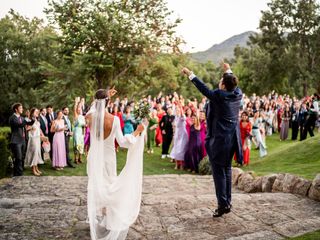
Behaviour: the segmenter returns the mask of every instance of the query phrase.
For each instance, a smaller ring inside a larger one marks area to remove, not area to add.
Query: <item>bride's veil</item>
[[[125,239],[130,226],[134,223],[140,210],[142,183],[142,160],[143,162],[144,133],[138,137],[136,142],[130,145],[128,149],[126,164],[120,174],[116,177],[108,172],[108,161],[113,159],[105,156],[104,141],[104,120],[106,104],[106,99],[100,99],[94,101],[88,114],[91,114],[90,141],[90,149],[88,155],[87,174],[88,172],[88,219],[90,227],[91,240],[105,239],[103,240],[114,240]],[[114,124],[120,124],[118,119],[114,118]],[[131,135],[127,138],[134,136]]]

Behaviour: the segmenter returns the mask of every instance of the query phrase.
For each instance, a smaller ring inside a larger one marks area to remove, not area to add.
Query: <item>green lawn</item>
[[[300,236],[292,238],[289,239],[294,240],[319,240],[320,238],[320,230],[317,230],[317,231],[305,234],[305,235]]]
[[[315,177],[317,173],[320,173],[320,134],[316,134],[316,136],[312,138],[308,137],[305,141],[295,141],[289,140],[280,142],[278,133],[270,137],[267,137],[267,147],[268,155],[263,158],[259,158],[259,151],[252,149],[250,163],[248,167],[242,167],[246,171],[251,170],[260,175],[265,175],[271,173],[278,173],[282,172],[295,174],[311,180]]]
[[[281,173],[279,172],[291,173],[310,179],[314,178],[316,174],[320,172],[320,134],[318,134],[312,138],[308,137],[308,139],[302,142],[289,140],[280,142],[278,133],[272,136],[267,138],[268,155],[263,158],[259,158],[259,151],[252,149],[251,152],[250,166],[242,168],[247,171],[250,170],[254,171],[259,175],[263,175],[271,173]],[[185,174],[189,172],[179,171],[174,170],[174,164],[170,163],[169,159],[161,159],[161,148],[155,148],[155,154],[144,154],[144,175],[163,174]],[[43,171],[44,175],[50,175],[59,176],[63,175],[68,176],[81,176],[86,175],[86,161],[80,165],[76,165],[76,169],[66,168],[62,171],[56,171],[51,168],[51,163],[47,161],[47,162],[39,168]],[[121,170],[125,162],[126,150],[121,149],[117,155],[118,163],[118,170]],[[24,174],[31,175],[31,171],[28,167]],[[71,151],[71,156],[73,157],[72,149]]]

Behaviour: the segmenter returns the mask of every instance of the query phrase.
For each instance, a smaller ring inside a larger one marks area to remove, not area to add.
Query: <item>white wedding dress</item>
[[[90,234],[92,240],[116,240],[125,239],[130,226],[134,223],[138,216],[140,210],[142,186],[143,159],[144,141],[144,131],[140,136],[134,137],[132,134],[123,136],[120,125],[120,119],[115,115],[110,135],[105,139],[103,139],[104,129],[105,100],[96,100],[88,114],[92,115],[92,123],[90,131],[90,139],[91,143],[88,155],[87,174],[88,172],[88,221],[90,225]],[[117,176],[117,170],[115,146],[115,138],[121,147],[128,147],[127,160],[122,172]]]

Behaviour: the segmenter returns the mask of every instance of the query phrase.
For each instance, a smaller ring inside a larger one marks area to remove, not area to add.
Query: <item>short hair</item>
[[[14,103],[12,106],[12,111],[15,112],[16,112],[17,109],[21,106],[23,105],[20,103]]]
[[[42,108],[44,107],[40,108],[40,112],[41,112],[45,109],[47,108]]]
[[[53,106],[51,105],[47,105],[46,108],[53,108]]]
[[[67,108],[69,107],[65,106],[62,108],[62,112],[63,111]]]
[[[238,85],[238,81],[237,76],[236,78],[233,74],[229,73],[224,73],[223,76],[223,78],[222,82],[225,86],[227,91],[233,91],[236,87]]]

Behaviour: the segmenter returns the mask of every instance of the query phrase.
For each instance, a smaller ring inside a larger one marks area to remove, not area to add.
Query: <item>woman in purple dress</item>
[[[174,159],[176,164],[175,169],[183,169],[183,165],[186,149],[187,151],[188,140],[188,136],[186,128],[186,118],[183,111],[181,104],[178,101],[178,104],[176,108],[176,115],[174,123],[175,129],[174,136],[174,140],[173,147],[171,151],[170,156],[173,160]]]
[[[57,113],[57,118],[53,123],[51,127],[51,132],[55,133],[54,134],[53,138],[52,151],[52,166],[57,170],[63,170],[63,168],[67,165],[66,160],[66,153],[65,138],[64,131],[68,130],[68,129],[65,125],[64,119],[63,118],[63,114],[61,110],[60,109]]]
[[[188,171],[192,171],[192,173],[198,173],[199,171],[199,164],[202,158],[203,152],[202,154],[202,149],[200,133],[200,123],[199,119],[196,115],[192,115],[191,121],[190,132],[189,142],[187,148],[187,150],[185,154],[185,167]]]

